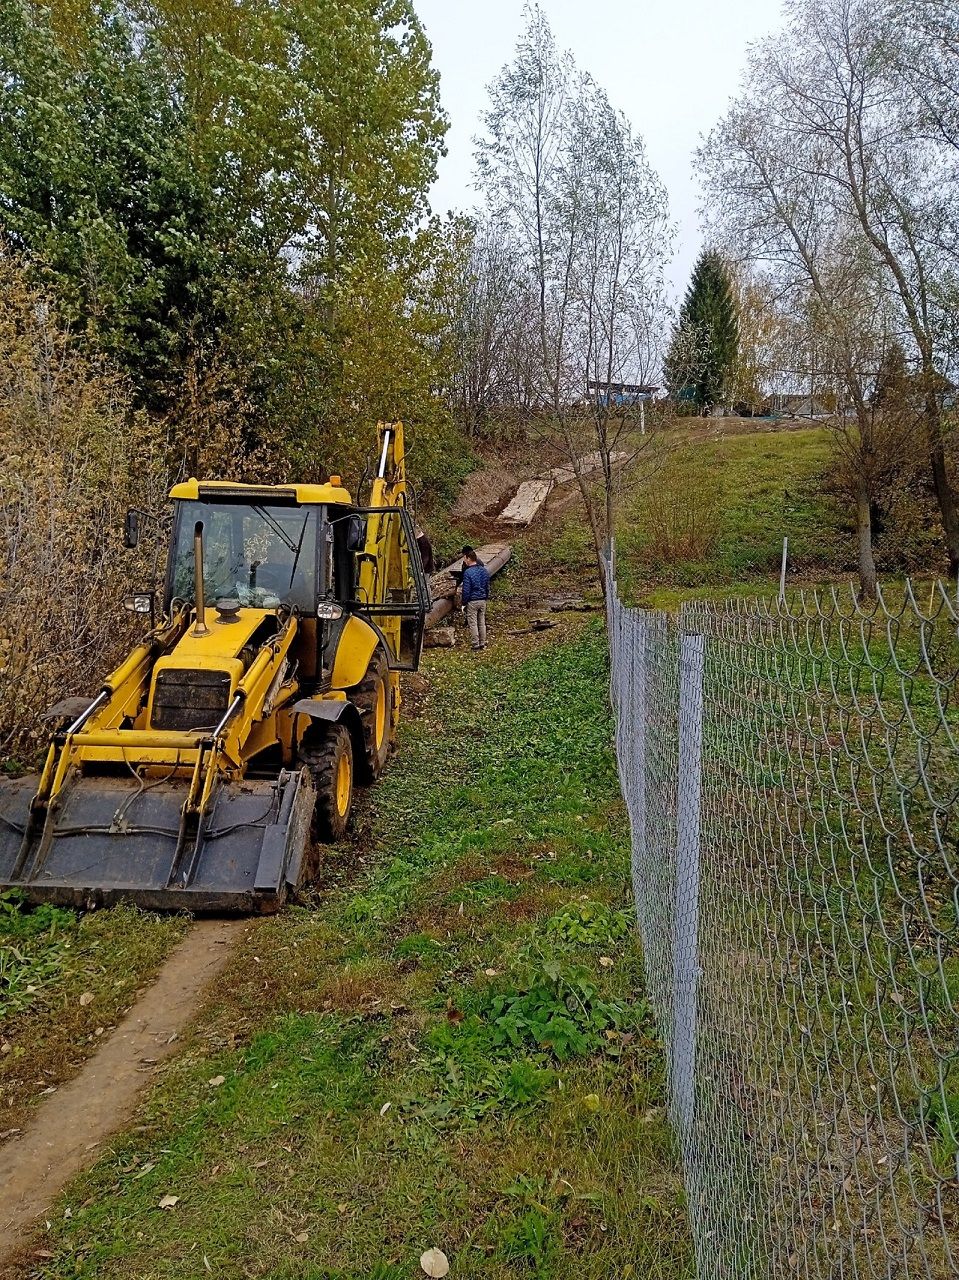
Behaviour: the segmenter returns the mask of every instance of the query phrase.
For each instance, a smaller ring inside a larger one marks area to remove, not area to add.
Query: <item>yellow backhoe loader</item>
[[[56,726],[41,775],[0,783],[0,886],[19,888],[27,899],[87,907],[127,899],[148,908],[256,912],[276,910],[288,893],[312,875],[314,845],[342,837],[350,817],[354,783],[372,783],[386,764],[400,714],[399,672],[418,668],[428,593],[407,502],[402,423],[379,425],[377,455],[369,502],[358,506],[335,475],[328,483],[267,486],[188,480],[171,490],[174,512],[161,619],[89,699],[68,699],[49,712]],[[136,612],[153,613],[155,596],[146,592],[127,601]],[[137,545],[141,514],[128,513],[125,543]]]

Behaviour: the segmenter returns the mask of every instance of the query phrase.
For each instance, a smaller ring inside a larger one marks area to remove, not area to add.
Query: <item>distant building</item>
[[[623,407],[644,403],[654,398],[660,387],[654,386],[608,382],[589,381],[587,385],[588,392],[595,396],[599,403],[605,406]]]
[[[780,415],[794,417],[821,418],[829,416],[829,411],[817,397],[801,393],[799,394],[776,394],[770,397],[768,404],[769,412]]]

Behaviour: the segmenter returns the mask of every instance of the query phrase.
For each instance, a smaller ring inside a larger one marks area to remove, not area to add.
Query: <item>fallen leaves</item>
[[[171,1194],[165,1194],[160,1200],[158,1206],[161,1210],[168,1210],[174,1208],[179,1201],[179,1197]]]
[[[224,1084],[226,1079],[224,1075],[216,1075],[208,1080],[208,1084],[210,1087],[217,1088]]]
[[[439,1280],[448,1275],[450,1269],[447,1257],[439,1248],[432,1247],[421,1255],[420,1264],[421,1268],[426,1275],[434,1280]]]
[[[79,998],[79,1003],[81,1007],[85,1007],[92,1003],[95,997],[93,993],[89,991],[84,991]]]

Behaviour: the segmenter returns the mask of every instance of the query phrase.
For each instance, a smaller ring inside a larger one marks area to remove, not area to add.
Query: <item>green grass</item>
[[[405,725],[399,756],[373,795],[352,846],[332,852],[329,872],[343,878],[339,891],[253,928],[221,980],[188,1051],[165,1070],[136,1127],[69,1190],[52,1216],[37,1274],[146,1280],[186,1275],[363,1280],[416,1276],[420,1254],[434,1244],[449,1254],[453,1275],[497,1280],[524,1275],[556,1280],[691,1276],[682,1191],[664,1109],[663,1059],[645,1000],[630,900],[628,833],[611,750],[604,633],[599,623],[568,619],[557,632],[506,647],[501,640],[481,663],[454,649],[430,659],[431,688],[420,718]]]
[[[777,579],[784,536],[789,538],[791,573],[806,580],[826,579],[849,568],[854,549],[851,531],[843,522],[838,507],[822,490],[829,457],[829,436],[823,427],[802,430],[731,435],[686,441],[679,435],[666,462],[622,504],[618,537],[620,577],[627,590],[643,603],[660,607],[696,593],[736,594]]]
[[[187,926],[184,918],[160,917],[125,907],[83,915],[44,905],[32,911],[22,909],[14,893],[0,894],[0,1129],[19,1128],[27,1121],[31,1107],[51,1088],[70,1078],[122,1015],[142,985],[150,981]]]
[[[75,913],[45,905],[32,912],[24,911],[19,896],[11,891],[0,892],[0,1027],[35,1003],[48,987],[54,986],[62,975],[69,953],[77,922]]]

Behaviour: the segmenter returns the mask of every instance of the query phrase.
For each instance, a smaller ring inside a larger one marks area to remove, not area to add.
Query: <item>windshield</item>
[[[307,613],[315,610],[316,534],[317,511],[313,508],[227,503],[181,502],[178,510],[172,562],[172,595],[192,602],[194,598],[194,527],[202,521],[204,545],[204,594],[209,605],[224,597],[238,598],[242,605],[273,609],[283,603],[295,604]]]

